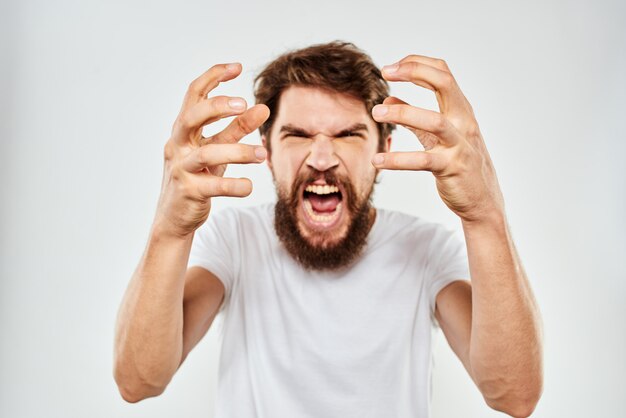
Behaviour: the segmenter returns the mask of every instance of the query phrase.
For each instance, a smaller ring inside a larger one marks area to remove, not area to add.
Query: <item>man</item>
[[[497,179],[471,108],[444,61],[412,54],[380,72],[366,55],[351,44],[335,42],[286,53],[268,66],[257,78],[255,94],[258,104],[248,110],[242,98],[206,95],[219,84],[240,75],[240,64],[215,65],[191,84],[166,147],[162,194],[146,251],[130,283],[119,313],[116,341],[115,377],[124,399],[133,402],[162,393],[170,379],[220,311],[224,314],[224,337],[220,369],[217,417],[322,417],[341,416],[404,417],[429,416],[431,329],[435,321],[491,407],[517,417],[530,416],[540,396],[542,384],[542,355],[539,314],[509,232]],[[466,244],[457,242],[448,231],[417,218],[373,208],[370,199],[376,177],[380,169],[425,170],[434,173],[440,198],[461,218]],[[212,214],[207,223],[213,196],[247,196],[251,191],[251,180],[222,177],[227,164],[266,162],[272,171],[278,194],[277,204]],[[407,81],[435,91],[441,112],[421,109],[389,96],[386,81]],[[425,150],[403,153],[389,151],[394,123],[414,131]],[[235,118],[227,128],[209,138],[202,137],[203,126],[233,114]],[[259,127],[265,147],[239,144],[239,140]]]

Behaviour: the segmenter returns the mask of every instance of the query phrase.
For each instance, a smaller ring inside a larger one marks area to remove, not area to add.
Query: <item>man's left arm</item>
[[[374,120],[399,124],[414,132],[424,147],[424,151],[380,153],[372,161],[375,167],[384,169],[430,171],[435,177],[439,194],[446,205],[461,218],[467,246],[471,283],[460,281],[450,284],[440,292],[437,298],[436,316],[453,350],[461,360],[490,407],[517,417],[526,417],[532,413],[542,392],[542,348],[540,315],[507,225],[502,196],[491,160],[486,148],[472,109],[444,61],[412,54],[394,65],[383,68],[383,76],[390,81],[407,81],[435,92],[441,112],[418,108],[394,97],[387,98],[382,105],[375,106],[372,112]]]

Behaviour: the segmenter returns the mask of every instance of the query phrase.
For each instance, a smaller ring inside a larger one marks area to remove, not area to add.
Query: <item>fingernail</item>
[[[267,154],[266,149],[263,147],[257,147],[254,151],[256,157],[260,160],[264,160]]]
[[[398,69],[400,64],[396,63],[395,64],[389,65],[383,67],[382,70],[387,73],[395,73]]]
[[[375,105],[372,111],[373,116],[377,117],[381,117],[387,114],[388,112],[388,107],[383,105]]]
[[[378,154],[374,156],[372,161],[374,165],[382,165],[384,162],[384,156],[380,154]]]
[[[231,64],[227,64],[225,68],[226,68],[227,71],[231,72],[239,69],[240,64],[238,63],[229,63]]]
[[[233,109],[239,110],[245,108],[246,104],[244,100],[240,99],[231,99],[228,101],[228,105]]]

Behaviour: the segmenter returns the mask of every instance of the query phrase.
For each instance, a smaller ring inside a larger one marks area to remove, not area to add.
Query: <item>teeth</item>
[[[311,201],[304,200],[304,207],[307,214],[310,218],[316,222],[323,223],[328,223],[334,220],[341,212],[342,207],[342,203],[340,202],[332,213],[331,215],[320,215],[316,214],[312,207]]]
[[[324,195],[332,193],[336,193],[339,192],[339,188],[337,186],[323,185],[308,185],[305,190],[308,192],[313,193],[320,195]]]

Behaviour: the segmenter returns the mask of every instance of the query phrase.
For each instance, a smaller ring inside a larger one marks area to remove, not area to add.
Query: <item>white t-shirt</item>
[[[188,265],[204,267],[224,282],[226,296],[221,310],[223,329],[215,418],[305,418],[428,417],[431,385],[431,343],[434,326],[434,307],[437,293],[451,281],[469,278],[465,245],[456,235],[440,226],[405,214],[379,209],[362,257],[348,270],[341,273],[306,271],[295,262],[282,246],[274,231],[274,204],[268,204],[253,208],[224,210],[210,215],[208,221],[196,232]]]

